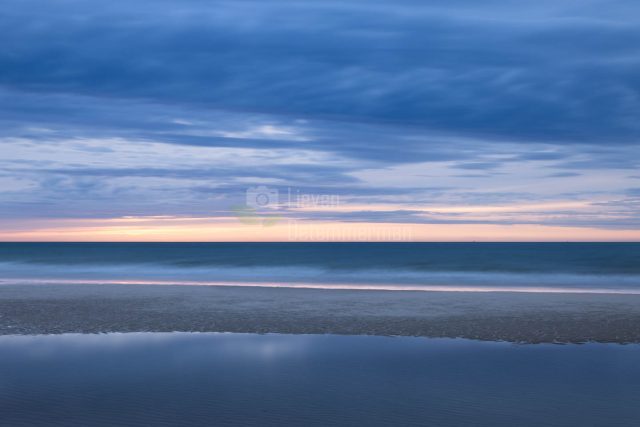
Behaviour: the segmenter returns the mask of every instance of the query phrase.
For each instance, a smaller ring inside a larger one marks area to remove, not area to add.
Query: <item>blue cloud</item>
[[[0,14],[0,37],[5,41],[0,54],[0,217],[27,215],[61,217],[142,214],[223,215],[249,184],[263,182],[298,187],[307,192],[339,194],[358,203],[386,203],[398,205],[398,211],[309,214],[310,218],[411,222],[492,222],[488,219],[425,217],[404,206],[408,202],[473,204],[609,197],[612,211],[624,213],[617,224],[637,224],[622,173],[640,168],[640,51],[640,5],[630,0],[576,2],[495,0],[484,2],[464,0],[430,4],[418,1],[262,1],[144,0],[99,3],[76,0],[8,0]],[[575,220],[610,228],[615,221],[595,213]],[[560,211],[556,218],[516,220],[570,225]],[[591,188],[595,179],[581,187],[577,180],[596,177],[607,171],[601,188]]]
[[[362,121],[381,121],[510,139],[580,142],[591,141],[617,143],[635,142],[640,134],[638,92],[640,88],[638,49],[640,37],[639,8],[633,1],[607,1],[608,19],[596,7],[583,9],[572,3],[543,2],[514,9],[519,2],[496,2],[490,5],[457,1],[446,7],[411,1],[397,3],[308,1],[299,6],[286,1],[260,2],[206,2],[191,0],[176,3],[145,0],[97,5],[79,1],[12,0],[0,19],[0,36],[7,42],[0,57],[0,84],[19,90],[52,93],[73,93],[104,97],[141,98],[154,101],[204,107]]]

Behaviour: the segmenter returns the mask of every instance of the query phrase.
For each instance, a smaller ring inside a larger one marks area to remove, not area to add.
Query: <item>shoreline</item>
[[[529,285],[511,286],[461,285],[434,285],[392,284],[378,283],[374,284],[352,283],[302,282],[291,282],[283,283],[266,281],[252,282],[212,281],[143,280],[124,280],[112,279],[108,280],[66,279],[0,279],[0,286],[13,285],[39,286],[46,285],[102,285],[165,286],[192,286],[215,287],[246,288],[312,289],[325,290],[381,291],[402,292],[437,292],[490,293],[583,294],[610,295],[640,295],[640,289],[620,288],[566,287],[534,286]]]
[[[328,289],[281,287],[154,285],[106,284],[40,284],[36,285],[4,284],[0,287],[0,335],[29,335],[75,333],[138,332],[219,332],[407,336],[438,338],[457,338],[525,343],[640,343],[640,295],[616,294],[492,292]]]

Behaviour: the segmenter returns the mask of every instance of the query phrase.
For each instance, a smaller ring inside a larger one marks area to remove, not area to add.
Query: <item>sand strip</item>
[[[640,343],[640,295],[553,294],[437,292],[411,292],[273,288],[129,285],[4,285],[0,286],[0,334],[30,334],[164,331],[315,333],[389,335],[438,337],[459,337],[484,340],[501,340],[532,343],[547,342],[592,342]]]

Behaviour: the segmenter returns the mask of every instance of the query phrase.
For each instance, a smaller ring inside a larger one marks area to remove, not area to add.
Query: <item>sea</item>
[[[640,345],[591,343],[562,345],[478,341],[452,338],[169,332],[118,333],[0,336],[0,425],[13,427],[54,426],[353,426],[530,427],[585,426],[630,427],[640,425]],[[0,294],[3,284],[102,284],[125,283],[196,286],[265,286],[410,290],[616,293],[640,294],[640,243],[623,243],[1,243],[0,248]]]
[[[0,283],[105,283],[293,287],[411,290],[616,293],[640,294],[640,243],[0,243]]]

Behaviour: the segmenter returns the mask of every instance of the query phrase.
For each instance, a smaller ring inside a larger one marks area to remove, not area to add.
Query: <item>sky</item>
[[[0,241],[275,241],[334,240],[399,241],[640,240],[640,3],[634,0],[541,0],[536,2],[455,0],[445,2],[354,0],[257,1],[151,0],[92,2],[73,0],[4,0],[0,18]]]

